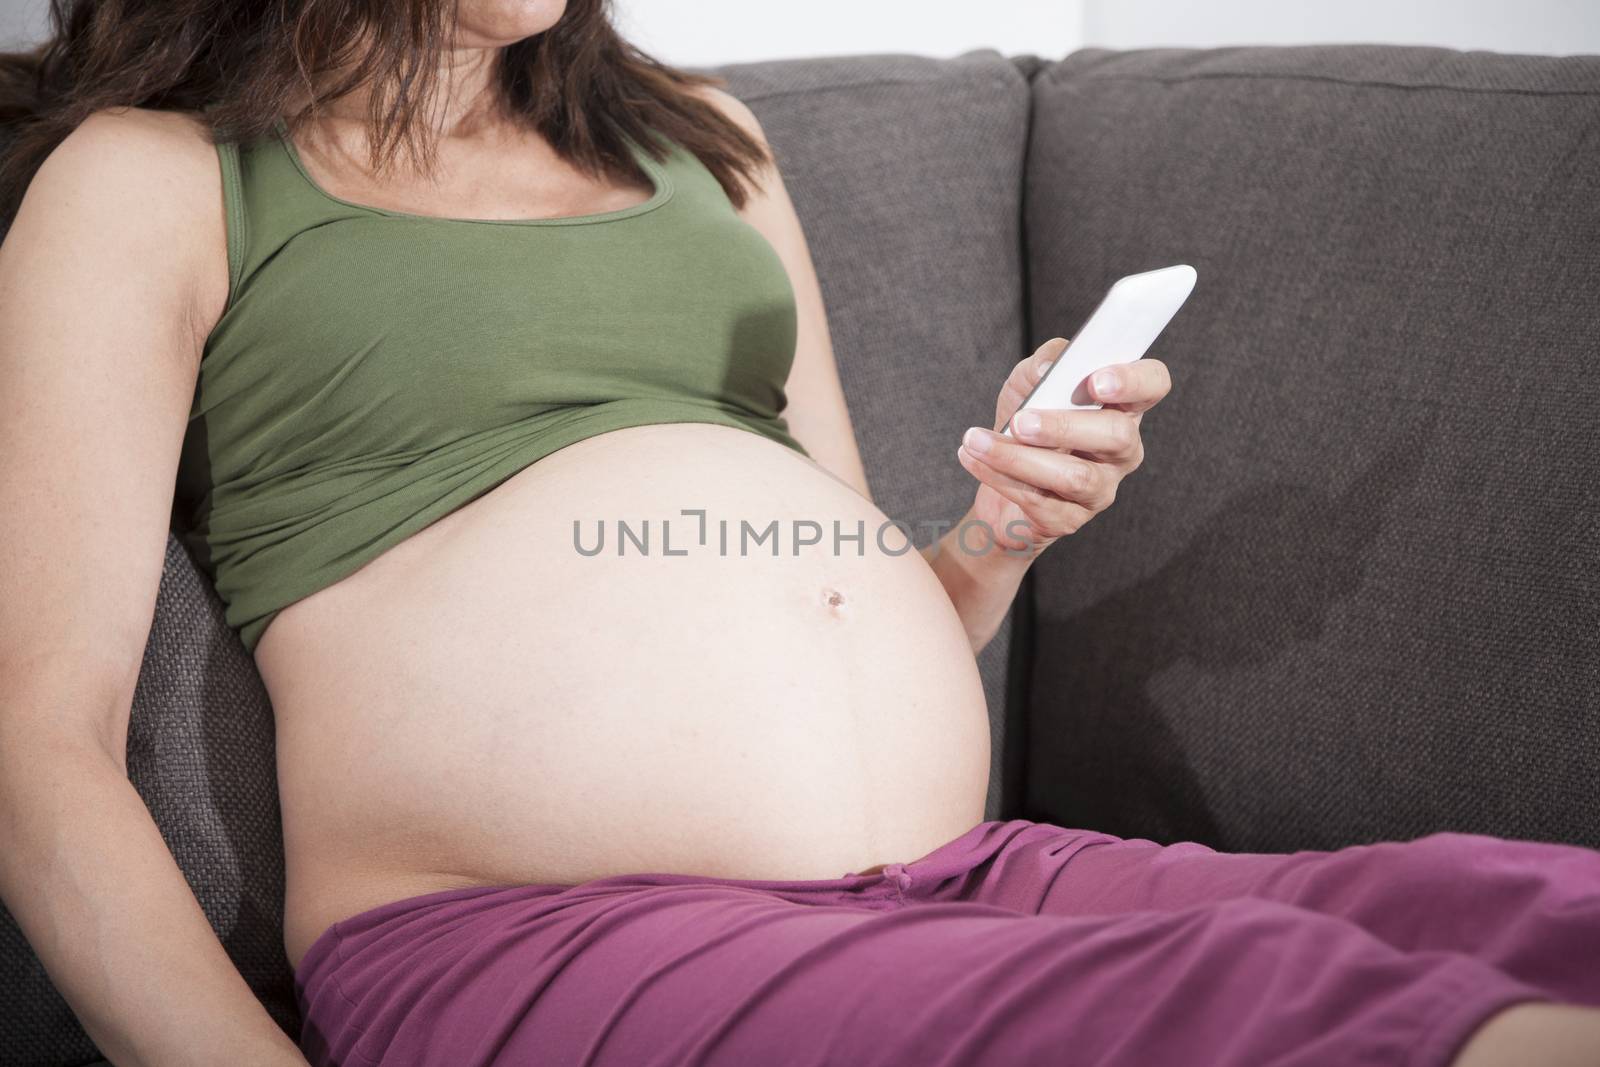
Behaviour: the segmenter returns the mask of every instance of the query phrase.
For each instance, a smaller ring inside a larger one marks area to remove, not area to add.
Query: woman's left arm
[[[1011,438],[997,433],[1068,344],[1055,337],[1014,368],[998,396],[994,431],[976,426],[965,432],[956,458],[979,482],[973,505],[959,523],[923,552],[958,610],[976,652],[995,635],[1031,562],[1058,539],[1075,532],[1114,501],[1120,482],[1141,464],[1144,453],[1140,432],[1141,416],[1170,392],[1170,376],[1164,363],[1149,359],[1099,369],[1089,378],[1089,397],[1103,406],[1098,410],[1040,410],[1017,414]]]
[[[922,552],[955,606],[975,652],[983,648],[997,631],[1030,564],[1050,543],[1076,530],[1113,501],[1119,481],[1138,466],[1144,454],[1138,431],[1141,414],[1160,400],[1170,387],[1166,367],[1155,360],[1143,360],[1096,372],[1090,390],[1103,410],[1039,412],[1036,427],[1024,416],[1018,420],[1016,441],[978,427],[967,431],[958,453],[960,462],[979,482],[973,505],[959,523]],[[788,404],[783,414],[793,436],[822,467],[870,499],[870,491],[836,367],[820,287],[798,217],[775,165],[766,167],[740,214],[772,243],[789,275],[797,299],[798,329],[795,360],[786,389]],[[1017,365],[1003,387],[998,400],[995,427],[1002,426],[1067,343],[1057,337]],[[707,99],[764,145],[766,136],[745,104],[720,89],[701,89]]]

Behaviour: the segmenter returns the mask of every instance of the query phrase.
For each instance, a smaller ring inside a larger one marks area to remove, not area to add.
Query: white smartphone
[[[1136,361],[1142,358],[1190,295],[1198,278],[1195,270],[1189,265],[1178,265],[1123,277],[1114,283],[1095,311],[1017,409],[1096,409],[1102,405],[1089,399],[1087,381],[1094,371],[1106,366]],[[1012,431],[1010,418],[1001,432],[1008,436]]]

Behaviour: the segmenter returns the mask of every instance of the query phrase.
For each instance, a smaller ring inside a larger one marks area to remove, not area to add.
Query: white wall
[[[0,0],[0,46],[19,46],[27,44],[39,38],[47,27],[46,0]]]
[[[1081,0],[1083,42],[1115,48],[1252,44],[1359,43],[1425,44],[1467,49],[1553,54],[1600,53],[1600,0],[1320,0],[1314,3],[1283,0]]]
[[[1118,48],[1252,44],[1362,43],[1425,44],[1457,48],[1555,54],[1600,53],[1600,0],[986,0],[787,0],[614,0],[622,27],[640,46],[669,62],[688,65],[795,56],[894,51],[946,56],[984,45],[1004,52],[1059,56],[1087,44]]]
[[[1081,29],[1080,0],[772,0],[613,0],[620,28],[631,41],[667,62],[689,66],[774,58],[899,51],[944,57],[979,47],[993,47],[1004,53],[1064,54],[1077,46]]]

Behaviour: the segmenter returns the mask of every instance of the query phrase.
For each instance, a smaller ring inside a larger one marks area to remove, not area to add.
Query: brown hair
[[[52,38],[29,53],[0,54],[0,123],[13,135],[0,163],[0,220],[11,216],[40,164],[76,126],[97,110],[126,106],[202,113],[218,141],[249,141],[266,134],[280,117],[293,126],[364,83],[371,86],[368,126],[374,168],[386,167],[403,147],[423,167],[433,161],[432,131],[419,118],[436,87],[438,60],[454,34],[454,0],[51,0]],[[663,159],[654,131],[677,142],[699,157],[737,207],[746,202],[746,185],[769,157],[760,143],[693,90],[723,80],[670,68],[622,40],[611,23],[610,0],[569,0],[563,16],[548,31],[502,49],[496,75],[503,103],[512,114],[524,116],[566,160],[593,176],[646,183],[647,177],[626,149],[625,135]],[[342,67],[349,71],[334,84],[314,84]]]

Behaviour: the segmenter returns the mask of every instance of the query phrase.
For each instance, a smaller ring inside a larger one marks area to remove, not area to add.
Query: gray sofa
[[[720,70],[763,121],[806,227],[827,299],[842,374],[878,502],[892,516],[917,522],[960,516],[972,488],[951,454],[964,427],[990,419],[994,394],[1011,364],[1050,335],[1071,334],[1117,275],[1185,261],[1199,269],[1199,288],[1154,353],[1173,367],[1175,393],[1145,424],[1149,458],[1111,511],[1051,551],[1035,570],[1008,627],[982,657],[996,745],[989,813],[1241,850],[1323,848],[1447,829],[1600,844],[1600,57],[1540,58],[1422,49],[1350,47],[1077,53],[1059,62],[978,52],[950,60],[884,56],[753,64]],[[269,708],[258,678],[189,557],[172,541],[129,734],[129,768],[225,945],[284,1027],[297,1027],[279,935],[282,872]],[[8,918],[0,914],[0,1062],[57,1066],[97,1057]]]

